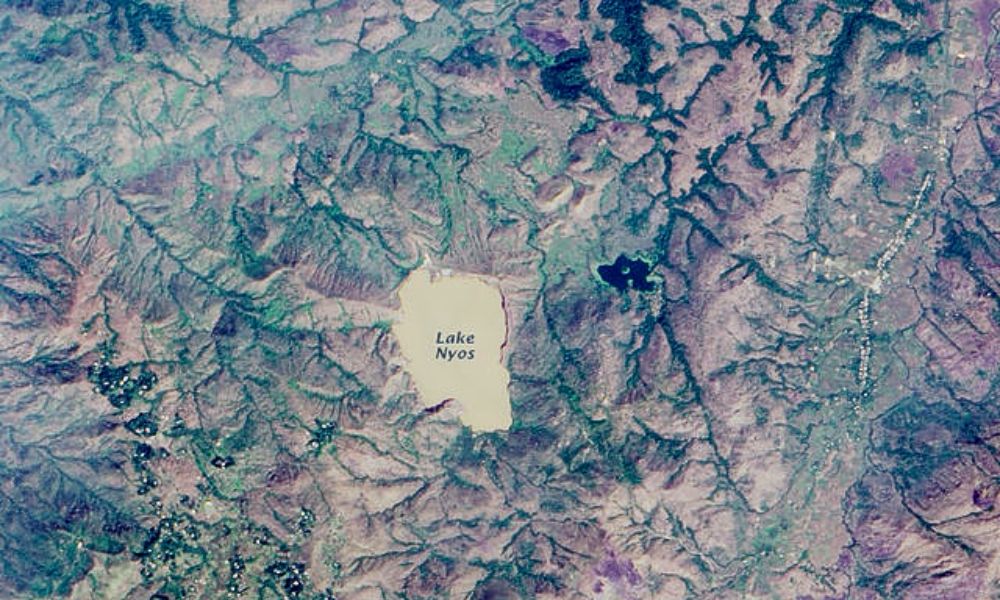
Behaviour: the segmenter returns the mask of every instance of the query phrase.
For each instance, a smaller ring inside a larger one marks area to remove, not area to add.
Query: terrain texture
[[[1000,8],[996,0],[726,0],[411,0],[271,1],[5,0],[0,14],[0,599],[225,599],[972,599],[1000,597]],[[426,262],[498,282],[507,316],[510,429],[478,434],[462,424],[453,402],[427,409],[417,394],[392,331],[400,282]]]

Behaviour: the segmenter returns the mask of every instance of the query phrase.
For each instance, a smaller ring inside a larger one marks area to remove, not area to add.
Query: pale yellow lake
[[[393,327],[410,374],[424,403],[431,407],[451,398],[461,406],[461,420],[476,432],[506,429],[512,424],[508,390],[509,374],[503,363],[503,347],[506,337],[506,318],[499,289],[476,276],[460,274],[444,274],[432,276],[428,268],[414,270],[400,286],[401,315]]]

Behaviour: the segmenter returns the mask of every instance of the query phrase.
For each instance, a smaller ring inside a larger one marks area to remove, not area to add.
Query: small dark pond
[[[629,287],[641,291],[650,291],[654,289],[654,284],[648,278],[651,271],[651,265],[641,259],[630,259],[622,253],[612,264],[600,265],[597,269],[598,274],[602,280],[623,292]]]

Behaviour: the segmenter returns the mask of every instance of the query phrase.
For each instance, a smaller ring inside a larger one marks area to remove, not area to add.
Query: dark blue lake
[[[597,268],[598,274],[602,280],[619,290],[623,291],[630,287],[640,291],[650,291],[654,289],[653,282],[649,281],[648,277],[651,271],[651,265],[641,259],[631,259],[622,254],[611,264],[601,265]]]

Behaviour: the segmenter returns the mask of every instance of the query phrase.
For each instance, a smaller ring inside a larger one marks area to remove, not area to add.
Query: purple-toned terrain
[[[24,0],[0,6],[0,486],[0,599],[219,600],[224,598],[402,600],[625,599],[974,600],[1000,597],[1000,7],[996,0],[734,0],[344,1]],[[461,400],[421,397],[393,327],[400,318],[399,284],[420,267],[475,277],[499,289],[507,322],[502,361],[510,375],[510,428],[477,432],[463,424]]]

